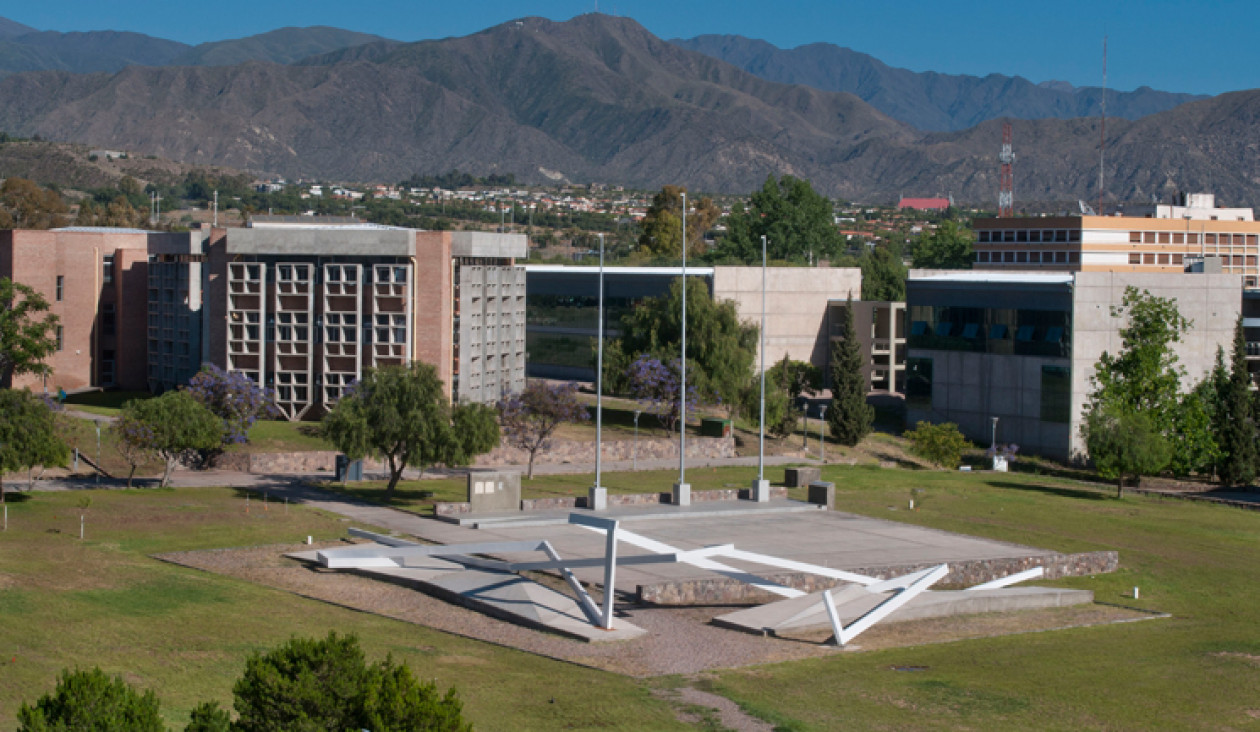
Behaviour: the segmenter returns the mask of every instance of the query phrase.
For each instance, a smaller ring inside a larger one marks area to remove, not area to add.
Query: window
[[[64,276],[58,275],[56,278],[55,300],[59,302],[63,301],[64,297]]]
[[[1033,325],[1022,325],[1018,327],[1015,338],[1016,341],[1025,342],[1032,341],[1033,339],[1035,328]]]
[[[1163,244],[1170,244],[1170,234],[1167,232],[1159,232],[1158,237],[1158,243]]]
[[[948,322],[938,322],[934,332],[936,336],[943,337],[947,337],[951,334],[952,328],[952,323]]]
[[[1071,395],[1070,372],[1069,367],[1057,366],[1042,366],[1041,377],[1041,392],[1040,417],[1042,421],[1058,423],[1069,423],[1071,414]]]
[[[1030,262],[1035,263],[1041,263],[1041,252],[1037,251],[1029,253]]]
[[[59,325],[56,328],[56,351],[61,352],[64,347],[64,337],[63,326]]]
[[[987,263],[989,260],[989,253],[986,251],[982,251],[980,252],[976,252],[976,261],[979,263]]]
[[[932,397],[933,362],[931,358],[914,357],[906,359],[906,373],[905,390],[907,406],[931,409]]]
[[[1026,263],[1028,260],[1028,256],[1027,252],[1021,251],[1017,253],[1017,262],[1022,263]]]
[[[1156,236],[1154,232],[1144,232],[1143,238],[1143,242],[1152,244],[1156,242]]]
[[[927,334],[927,321],[914,321],[911,325],[911,335],[919,336]]]
[[[114,261],[115,257],[111,253],[103,256],[102,276],[103,280],[103,284],[110,284],[113,282],[114,270]]]
[[[1164,253],[1160,253],[1158,256],[1158,264],[1162,265],[1166,265],[1170,263],[1170,258],[1169,254]]]
[[[1172,264],[1177,265],[1184,265],[1184,254],[1172,254]]]
[[[1143,264],[1150,265],[1155,264],[1155,253],[1145,253],[1143,256]]]
[[[101,334],[104,336],[114,336],[116,329],[116,309],[114,304],[107,303],[102,306],[101,321]]]
[[[1135,231],[1131,231],[1129,237],[1130,243],[1141,243],[1142,236],[1140,232]]]
[[[965,339],[973,339],[977,337],[980,327],[978,323],[968,323],[964,325],[960,336]]]
[[[999,340],[1007,338],[1008,326],[1000,323],[997,323],[992,325],[989,331],[989,340]]]
[[[1141,264],[1141,253],[1129,253],[1129,264],[1133,265],[1137,265]]]
[[[1173,244],[1184,244],[1184,240],[1185,236],[1183,233],[1173,233]]]

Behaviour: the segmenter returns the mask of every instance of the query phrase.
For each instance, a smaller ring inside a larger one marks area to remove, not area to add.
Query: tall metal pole
[[[764,480],[764,451],[765,429],[765,370],[766,334],[766,302],[767,242],[766,235],[761,236],[763,260],[761,329],[760,382],[760,413],[758,481]]]
[[[680,466],[679,485],[685,485],[685,447],[687,394],[686,367],[687,289],[688,289],[686,265],[687,255],[687,237],[686,232],[687,212],[686,191],[681,193],[682,207],[682,290],[681,319],[680,410]]]
[[[595,488],[602,488],[602,371],[604,311],[604,234],[600,232],[599,287],[598,320],[597,337],[598,341],[597,358],[597,442]]]

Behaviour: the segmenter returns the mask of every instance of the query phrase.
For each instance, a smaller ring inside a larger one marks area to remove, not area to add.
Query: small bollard
[[[3,530],[7,532],[7,504],[5,504],[3,508]]]
[[[313,544],[313,540],[312,536],[308,535],[306,539],[306,544],[309,545]]]
[[[909,508],[910,510],[914,510],[915,506],[914,500],[912,497],[909,501]]]
[[[1133,591],[1133,598],[1136,599],[1140,599],[1140,595],[1139,588],[1138,586],[1134,586]]]
[[[84,532],[85,516],[81,515],[79,540],[84,540]]]

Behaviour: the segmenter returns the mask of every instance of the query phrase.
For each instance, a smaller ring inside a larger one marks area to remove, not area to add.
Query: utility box
[[[813,482],[821,480],[821,469],[812,467],[802,467],[800,468],[786,468],[784,485],[790,488],[807,486]]]
[[[835,498],[835,490],[834,483],[823,481],[814,481],[809,484],[808,491],[808,499],[809,503],[823,506],[829,511],[834,510]]]
[[[363,460],[350,460],[345,454],[338,454],[336,457],[335,466],[336,480],[343,483],[348,482],[357,482],[363,480]]]
[[[731,420],[720,418],[704,418],[701,422],[701,435],[707,437],[715,437],[723,438],[731,436]]]

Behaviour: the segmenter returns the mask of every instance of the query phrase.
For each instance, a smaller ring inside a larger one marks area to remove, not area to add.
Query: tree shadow
[[[1096,501],[1112,500],[1113,493],[1100,486],[1099,488],[1073,488],[1061,486],[1053,486],[1041,484],[1029,484],[1010,482],[998,480],[984,480],[985,485],[995,488],[1036,492],[1066,498]]]

